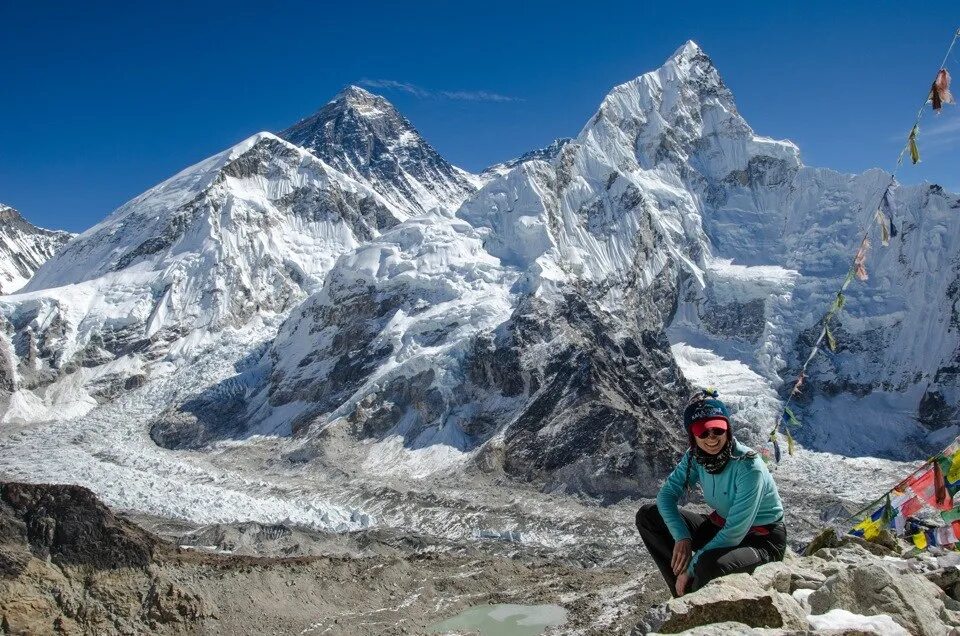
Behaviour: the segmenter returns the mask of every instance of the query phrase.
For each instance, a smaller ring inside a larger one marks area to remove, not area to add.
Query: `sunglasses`
[[[706,429],[696,436],[699,439],[706,439],[709,437],[721,437],[726,434],[727,431],[725,430],[713,428]]]

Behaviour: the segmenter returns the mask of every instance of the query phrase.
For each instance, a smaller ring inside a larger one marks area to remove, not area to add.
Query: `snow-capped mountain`
[[[540,160],[550,162],[558,155],[562,149],[571,139],[569,138],[558,138],[546,147],[527,152],[513,159],[489,166],[480,173],[479,178],[482,179],[484,184],[496,177],[505,175],[508,172],[523,163],[534,160]]]
[[[12,397],[3,417],[8,420],[79,414],[127,389],[141,385],[157,365],[173,367],[213,345],[212,334],[227,328],[238,328],[255,318],[284,312],[318,289],[336,258],[397,223],[400,212],[367,187],[332,168],[312,154],[269,133],[260,133],[221,153],[187,169],[123,205],[102,222],[77,237],[41,268],[22,292],[0,299],[6,347],[16,354]]]
[[[314,461],[333,471],[418,477],[444,470],[479,470],[531,481],[548,490],[580,491],[610,500],[651,492],[684,443],[676,419],[692,384],[716,384],[734,411],[740,437],[759,443],[782,405],[785,378],[796,372],[850,263],[863,223],[869,223],[889,175],[877,170],[854,176],[802,165],[796,145],[756,135],[743,119],[711,60],[691,41],[659,68],[613,89],[576,137],[486,173],[477,192],[451,195],[451,169],[424,144],[413,155],[401,141],[406,124],[385,101],[352,88],[296,127],[309,150],[264,133],[182,173],[134,200],[78,238],[40,270],[22,294],[0,298],[11,417],[48,418],[51,408],[73,414],[145,381],[152,368],[175,369],[214,342],[209,334],[263,317],[286,318],[261,357],[257,340],[238,375],[206,388],[185,386],[183,396],[150,423],[151,437],[165,447],[192,448],[260,433],[293,437],[282,444],[288,461]],[[952,433],[958,400],[956,299],[960,200],[936,186],[899,187],[893,201],[897,235],[889,248],[873,246],[867,283],[856,282],[834,327],[840,348],[817,358],[800,398],[801,440],[815,449],[908,456]]]
[[[25,220],[15,208],[0,204],[0,294],[10,294],[23,287],[41,265],[45,262],[74,235],[68,232],[48,230],[34,226]]]
[[[264,433],[295,434],[293,459],[322,461],[331,466],[420,475],[463,464],[539,482],[544,488],[575,490],[610,498],[649,493],[683,442],[675,419],[692,382],[719,385],[745,440],[760,443],[782,404],[784,382],[808,353],[812,334],[847,271],[863,223],[869,222],[890,175],[877,170],[854,176],[802,165],[796,145],[759,136],[743,120],[711,60],[692,41],[679,49],[662,68],[614,88],[578,136],[544,159],[526,160],[494,177],[453,214],[441,211],[408,219],[338,261],[317,293],[290,315],[258,366],[231,380],[233,400],[224,412],[217,387],[155,421],[153,439],[172,447],[198,447],[217,439]],[[802,439],[813,447],[849,453],[912,454],[950,429],[958,398],[954,369],[958,340],[953,305],[957,284],[958,199],[935,186],[900,187],[893,209],[899,235],[889,248],[874,247],[869,281],[849,291],[850,300],[834,330],[842,345],[817,361],[801,397]]]
[[[477,177],[448,163],[424,140],[416,129],[385,99],[356,86],[349,86],[316,113],[282,132],[279,136],[310,151],[327,163],[377,192],[407,216],[419,214],[434,208],[454,210],[480,183]]]

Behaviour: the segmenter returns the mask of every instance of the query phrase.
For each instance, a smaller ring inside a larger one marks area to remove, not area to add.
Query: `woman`
[[[755,452],[735,440],[727,408],[712,389],[699,394],[684,410],[684,423],[690,445],[678,465],[663,484],[654,504],[643,505],[637,514],[636,523],[642,539],[675,597],[697,589],[714,578],[737,572],[751,572],[760,564],[783,559],[786,548],[786,531],[783,522],[783,507],[775,484],[761,457]],[[715,510],[709,516],[679,509],[678,502],[685,491],[700,483],[704,500]]]

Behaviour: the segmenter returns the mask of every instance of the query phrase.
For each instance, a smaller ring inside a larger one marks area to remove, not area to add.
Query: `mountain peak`
[[[705,54],[700,46],[694,40],[688,40],[670,56],[669,60],[679,62],[685,60],[689,60]]]
[[[367,100],[380,99],[386,101],[385,99],[380,96],[374,94],[359,86],[351,84],[346,86],[330,101],[335,102],[344,100],[348,101],[355,100]]]
[[[393,117],[402,118],[391,103],[382,96],[372,93],[356,85],[348,85],[335,95],[336,96],[311,118],[320,115],[325,112],[345,110],[351,110],[360,118]]]
[[[450,165],[422,137],[409,121],[401,115],[387,99],[354,85],[348,85],[320,110],[280,133],[280,137],[306,149],[336,169],[368,185],[408,215],[415,215],[437,207],[454,210],[474,188],[470,175]]]
[[[695,153],[701,157],[698,164],[702,169],[727,171],[714,176],[723,177],[732,167],[716,157],[743,157],[743,148],[763,146],[766,154],[794,166],[800,165],[798,148],[790,143],[758,138],[737,110],[733,94],[724,83],[716,66],[696,42],[688,39],[660,67],[613,88],[578,137],[578,143],[591,143],[608,155],[613,165],[649,167],[666,162],[684,166]],[[713,147],[712,155],[704,150]]]

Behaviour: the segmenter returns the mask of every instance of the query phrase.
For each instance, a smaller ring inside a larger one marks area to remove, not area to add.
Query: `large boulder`
[[[824,614],[833,609],[843,609],[861,615],[887,614],[911,633],[923,636],[942,636],[950,630],[947,624],[953,621],[944,603],[945,594],[939,587],[919,574],[903,571],[893,573],[877,561],[852,566],[829,577],[824,585],[810,595],[808,601],[813,614]]]
[[[717,623],[733,622],[752,628],[781,628],[787,630],[804,630],[809,628],[803,609],[789,594],[772,589],[765,589],[759,580],[746,574],[734,574],[714,580],[699,590],[668,602],[651,610],[645,621],[646,630],[662,633],[677,633]]]

